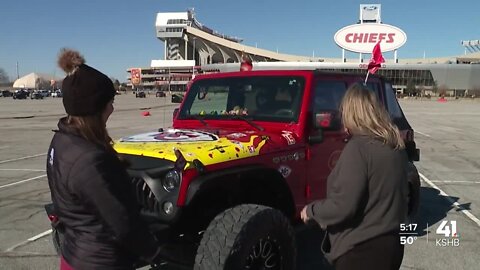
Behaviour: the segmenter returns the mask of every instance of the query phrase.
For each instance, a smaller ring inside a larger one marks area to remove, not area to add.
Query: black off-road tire
[[[296,268],[296,248],[294,231],[288,219],[278,210],[266,206],[247,204],[249,205],[240,205],[229,209],[217,215],[207,228],[200,243],[195,260],[194,270],[242,270],[246,269],[257,270],[262,269],[291,270]]]

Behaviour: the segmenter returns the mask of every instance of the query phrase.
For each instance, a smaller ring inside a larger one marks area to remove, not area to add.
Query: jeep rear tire
[[[200,243],[195,260],[194,270],[235,270],[246,269],[257,270],[264,269],[285,270],[296,269],[296,252],[295,237],[293,229],[288,219],[279,211],[269,207],[249,204],[250,205],[240,205],[229,209],[217,215],[207,228]]]

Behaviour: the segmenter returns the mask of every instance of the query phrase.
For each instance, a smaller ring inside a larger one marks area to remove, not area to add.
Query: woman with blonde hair
[[[345,130],[351,137],[327,180],[327,194],[325,199],[311,203],[304,208],[301,213],[301,217],[305,223],[312,219],[327,231],[327,236],[331,244],[331,250],[325,250],[327,259],[334,265],[336,270],[375,269],[387,270],[400,268],[403,257],[403,247],[400,243],[399,234],[400,224],[406,221],[407,213],[407,197],[408,193],[407,172],[407,165],[408,159],[404,149],[404,143],[397,128],[392,122],[386,110],[373,92],[363,85],[355,84],[348,89],[342,101],[340,109]]]

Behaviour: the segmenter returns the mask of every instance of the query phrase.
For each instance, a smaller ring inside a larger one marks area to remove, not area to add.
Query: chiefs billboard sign
[[[373,48],[377,42],[381,41],[381,48],[383,52],[390,51],[397,49],[404,45],[407,39],[405,32],[398,28],[387,24],[373,23],[360,24],[350,25],[343,28],[336,32],[334,39],[338,46],[349,51],[361,53],[371,53]]]
[[[136,85],[140,84],[141,80],[141,69],[139,68],[133,68],[130,70],[131,76],[131,83],[135,85]]]

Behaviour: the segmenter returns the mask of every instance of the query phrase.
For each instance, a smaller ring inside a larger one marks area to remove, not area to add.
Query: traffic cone
[[[437,100],[437,101],[441,103],[443,103],[448,102],[446,101],[448,100],[443,97],[442,97]]]

